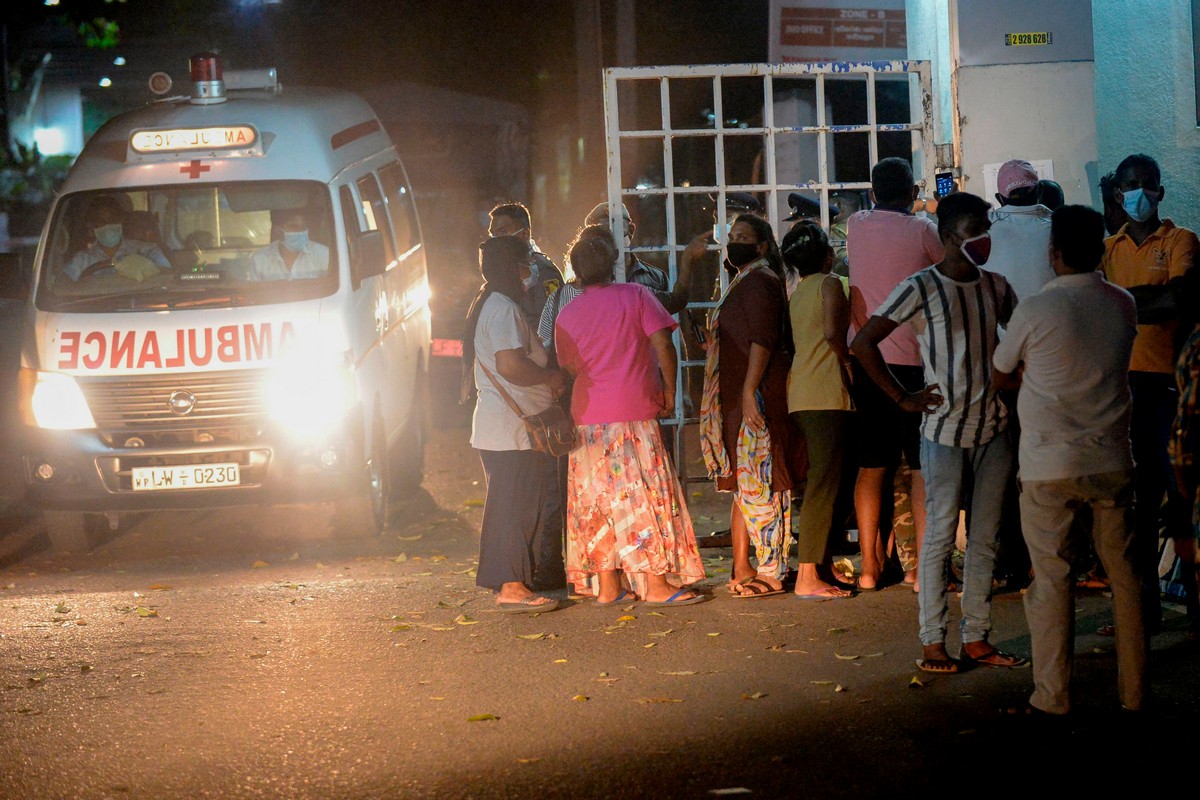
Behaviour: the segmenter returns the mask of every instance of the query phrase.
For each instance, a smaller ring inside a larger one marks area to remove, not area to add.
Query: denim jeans
[[[965,489],[970,491],[968,536],[962,588],[962,642],[985,641],[991,628],[990,607],[995,556],[1004,498],[1014,463],[1014,454],[1006,431],[979,447],[965,448],[943,445],[922,438],[921,462],[926,484],[926,532],[920,555],[919,574],[920,640],[925,646],[945,642],[949,616],[946,593],[945,564],[953,548]]]

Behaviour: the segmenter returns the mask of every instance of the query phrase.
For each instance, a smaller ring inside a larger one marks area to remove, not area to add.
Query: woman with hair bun
[[[804,599],[819,600],[849,598],[851,591],[822,580],[817,568],[826,562],[832,521],[841,475],[846,426],[852,407],[847,387],[849,362],[847,336],[850,314],[847,285],[832,273],[835,253],[824,230],[812,221],[800,221],[788,232],[781,245],[782,260],[799,275],[788,305],[795,353],[788,377],[788,408],[790,421],[802,442],[807,456],[808,470],[802,503],[798,514],[797,549],[799,564],[794,594]]]

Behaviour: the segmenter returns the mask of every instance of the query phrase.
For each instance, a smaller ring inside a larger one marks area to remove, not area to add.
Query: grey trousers
[[[1070,709],[1070,683],[1073,659],[1074,605],[1069,533],[1076,511],[1085,505],[1092,507],[1094,546],[1111,582],[1116,634],[1119,700],[1126,709],[1141,710],[1145,701],[1147,645],[1142,608],[1141,582],[1135,569],[1134,478],[1133,469],[1051,481],[1022,481],[1020,502],[1021,522],[1035,577],[1025,595],[1024,604],[1032,641],[1034,691],[1029,702],[1036,708],[1052,714],[1066,714]]]

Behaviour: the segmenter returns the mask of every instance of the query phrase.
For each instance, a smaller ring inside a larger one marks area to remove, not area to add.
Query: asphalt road
[[[1195,742],[1200,664],[1174,613],[1154,643],[1156,711],[1140,721],[1116,713],[1113,642],[1087,633],[1107,618],[1102,595],[1083,596],[1078,615],[1077,718],[1070,726],[1045,726],[1005,712],[1023,703],[1030,687],[1029,671],[982,669],[951,677],[917,676],[916,601],[902,586],[823,604],[783,597],[735,601],[723,592],[729,551],[706,548],[713,602],[658,612],[638,605],[609,610],[581,601],[548,615],[502,616],[473,579],[481,501],[480,470],[460,427],[437,431],[425,492],[394,511],[391,529],[381,538],[338,538],[325,506],[148,515],[87,554],[53,554],[34,527],[8,534],[0,582],[0,798],[698,798],[742,794],[760,797],[905,797],[937,790],[990,797],[1057,784],[1097,788],[1142,781],[1157,794],[1185,777],[1168,766]],[[1029,654],[1019,593],[995,598],[996,644]],[[699,528],[715,524],[721,505],[708,497],[695,500]]]

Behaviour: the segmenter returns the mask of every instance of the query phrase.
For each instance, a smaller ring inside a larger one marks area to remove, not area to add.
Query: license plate
[[[133,491],[172,490],[235,486],[240,484],[239,463],[219,463],[161,467],[135,467],[132,471]]]

